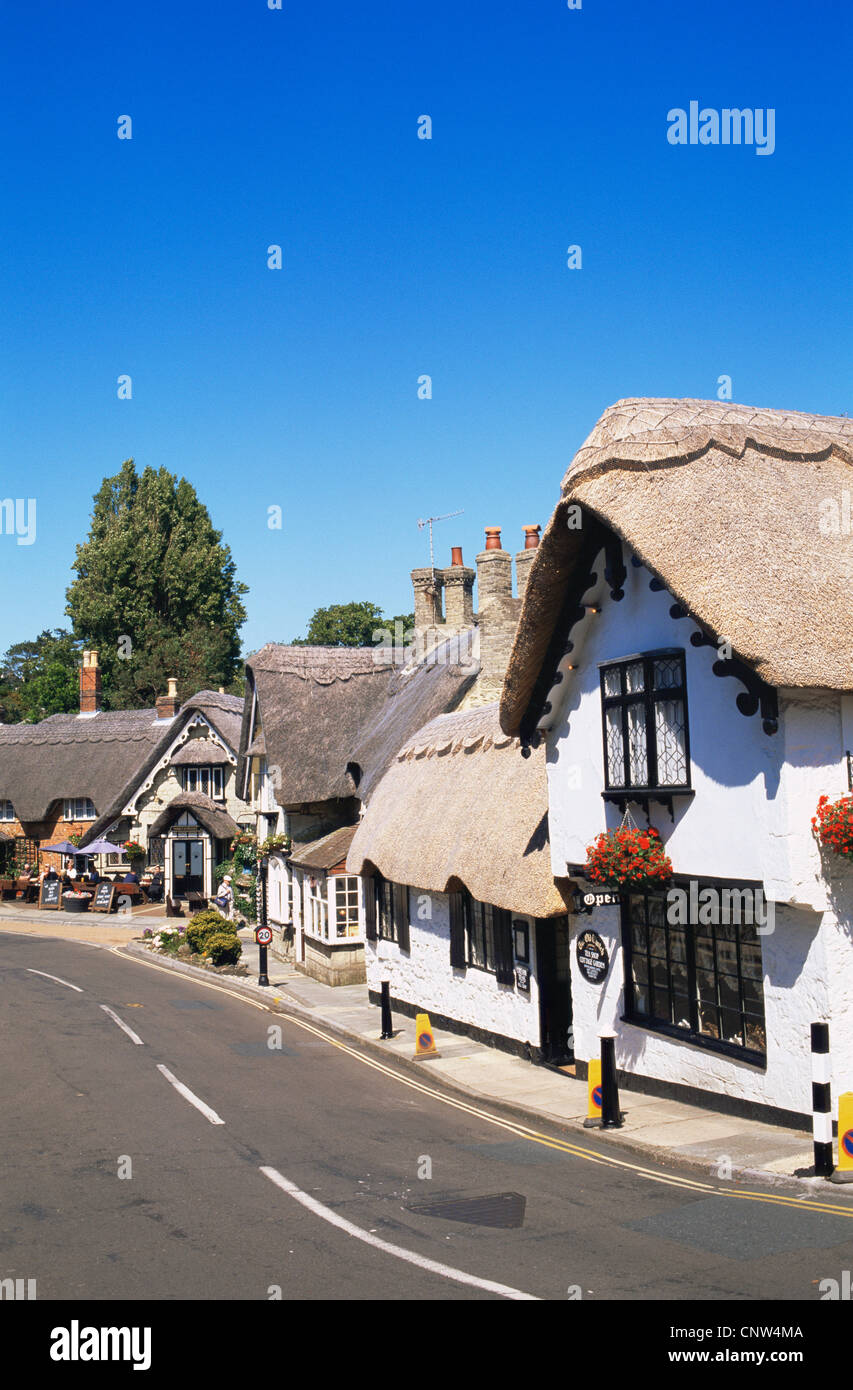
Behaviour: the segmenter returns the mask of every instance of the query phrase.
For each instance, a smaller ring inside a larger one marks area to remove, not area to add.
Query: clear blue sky
[[[586,0],[574,11],[561,0],[377,0],[373,3],[245,0],[65,4],[33,0],[6,9],[2,33],[4,315],[0,372],[0,496],[37,498],[37,543],[25,547],[0,534],[0,649],[67,620],[63,611],[75,544],[87,534],[93,492],[127,457],[189,477],[221,529],[249,591],[244,650],[301,633],[315,606],[367,597],[393,612],[410,608],[409,570],[429,555],[417,518],[464,508],[464,515],[436,528],[439,564],[459,542],[471,563],[488,525],[502,525],[507,548],[520,548],[523,523],[546,522],[571,456],[610,402],[632,395],[716,397],[718,376],[730,375],[736,402],[828,413],[851,411],[850,4],[790,1]],[[669,145],[666,113],[695,99],[703,106],[775,109],[776,150]],[[283,245],[283,270],[267,269],[266,246]],[[133,401],[116,399],[119,374],[132,375]],[[116,138],[118,116],[133,117],[133,141]],[[566,268],[566,247],[582,245],[582,270]],[[433,377],[433,400],[417,399],[417,378]],[[267,507],[283,507],[283,529],[267,529]],[[419,115],[432,116],[433,140],[417,139]]]

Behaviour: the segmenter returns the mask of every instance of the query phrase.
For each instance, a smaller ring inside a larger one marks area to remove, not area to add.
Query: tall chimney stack
[[[98,662],[98,654],[96,650],[82,652],[82,664],[79,670],[80,715],[93,715],[99,713],[101,709],[101,674]]]
[[[523,528],[525,536],[525,542],[524,549],[516,553],[515,560],[517,592],[518,598],[524,600],[530,568],[536,556],[539,544],[541,525],[528,525]]]
[[[467,629],[473,625],[473,588],[475,577],[475,570],[464,566],[461,547],[452,547],[451,565],[441,571],[445,594],[445,620],[448,628],[459,629]]]
[[[485,549],[476,556],[478,596],[478,608],[480,616],[495,599],[512,599],[512,559],[510,554],[501,548],[501,532],[499,527],[490,527],[485,529],[486,540]]]
[[[177,715],[180,705],[177,690],[177,682],[175,678],[169,678],[167,694],[156,698],[155,703],[157,719],[163,720],[173,718]]]
[[[414,593],[414,625],[417,630],[433,627],[443,622],[441,589],[443,582],[441,572],[428,567],[412,569],[411,576]]]

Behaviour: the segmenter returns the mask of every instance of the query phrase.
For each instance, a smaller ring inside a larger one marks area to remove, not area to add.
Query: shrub
[[[221,933],[215,933],[207,937],[205,944],[204,952],[215,966],[230,964],[236,964],[242,952],[242,945],[236,935]]]
[[[194,915],[189,921],[186,931],[186,940],[194,952],[203,954],[206,949],[206,943],[214,934],[236,939],[236,924],[230,922],[214,909],[206,909]]]

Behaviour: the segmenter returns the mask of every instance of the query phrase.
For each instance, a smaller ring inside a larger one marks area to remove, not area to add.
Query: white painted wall
[[[447,895],[410,888],[410,953],[401,952],[395,941],[366,941],[365,951],[368,989],[379,992],[383,978],[389,980],[391,996],[430,1012],[538,1047],[540,1040],[539,1000],[537,984],[533,919],[518,913],[512,916],[529,923],[531,988],[529,995],[521,993],[513,986],[497,984],[494,974],[470,967],[465,970],[452,970],[450,964],[449,900]],[[419,912],[429,912],[429,917],[419,917]]]
[[[745,718],[734,704],[741,682],[713,675],[714,650],[691,647],[692,620],[670,618],[671,595],[649,590],[649,572],[629,566],[624,600],[612,601],[603,582],[585,596],[586,603],[601,603],[601,614],[589,614],[572,634],[575,649],[562,665],[564,680],[551,693],[553,727],[547,734],[551,845],[554,873],[565,874],[567,863],[582,864],[595,834],[618,825],[622,812],[603,801],[604,761],[598,664],[658,648],[677,647],[685,651],[693,799],[676,802],[674,826],[664,807],[654,807],[652,816],[677,874],[760,881],[775,910],[775,929],[761,937],[768,1046],[767,1071],[620,1021],[623,1005],[623,965],[618,908],[601,908],[572,922],[572,981],[576,1053],[584,1061],[598,1055],[600,1031],[615,1031],[618,1066],[637,1073],[805,1113],[811,1112],[810,1022],[828,1018],[837,1075],[853,1073],[853,871],[836,859],[824,866],[810,827],[820,793],[838,798],[848,790],[844,753],[853,738],[853,701],[832,692],[779,691],[780,727],[775,735],[764,734],[759,714]],[[595,929],[608,945],[613,965],[604,986],[589,986],[578,970],[574,946],[579,930]],[[646,824],[641,811],[633,809],[639,825]]]

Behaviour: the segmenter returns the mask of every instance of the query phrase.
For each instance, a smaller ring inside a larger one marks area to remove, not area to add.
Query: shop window
[[[762,891],[700,884],[699,892],[710,888],[708,911],[700,914],[716,920],[681,923],[666,892],[631,892],[624,896],[621,910],[625,968],[626,1019],[686,1037],[721,1051],[754,1054],[763,1061],[766,1047],[761,941],[754,901]]]
[[[600,669],[603,727],[605,785],[608,790],[628,789],[690,788],[689,753],[684,655],[682,651],[661,651],[603,665]]]

